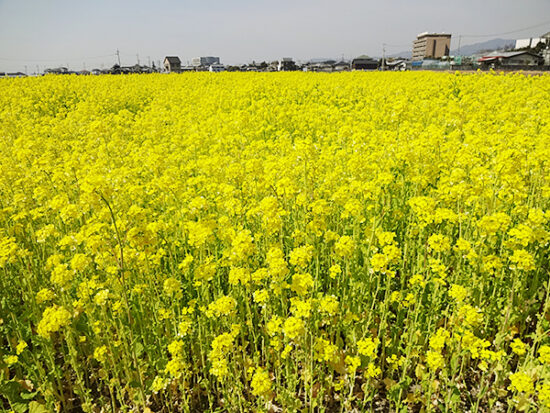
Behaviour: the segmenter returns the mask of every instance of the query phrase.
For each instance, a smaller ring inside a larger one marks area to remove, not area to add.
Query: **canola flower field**
[[[0,409],[7,412],[261,412],[347,412],[380,411],[411,412],[479,412],[550,411],[550,175],[550,76],[529,77],[521,74],[355,73],[337,74],[285,73],[150,75],[85,77],[67,76],[0,80]]]

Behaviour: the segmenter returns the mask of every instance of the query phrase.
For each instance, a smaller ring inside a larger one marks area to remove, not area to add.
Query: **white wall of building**
[[[534,48],[540,42],[545,42],[545,40],[541,38],[530,38],[526,39],[522,39],[516,40],[515,49],[519,49],[523,48],[528,47]]]

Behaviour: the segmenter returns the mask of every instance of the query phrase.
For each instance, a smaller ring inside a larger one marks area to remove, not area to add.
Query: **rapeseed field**
[[[529,77],[521,74],[355,73],[336,74],[288,73],[244,73],[25,78],[0,80],[0,410],[18,412],[261,412],[364,412],[477,412],[550,411],[550,76]]]

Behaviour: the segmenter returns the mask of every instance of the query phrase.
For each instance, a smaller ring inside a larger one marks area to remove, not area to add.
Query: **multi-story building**
[[[543,38],[530,38],[526,39],[519,39],[515,41],[515,50],[529,48],[534,48],[540,43],[545,43],[545,39]]]
[[[197,67],[210,67],[211,65],[215,65],[220,64],[220,57],[207,56],[205,57],[198,57],[192,58],[191,65]]]
[[[441,58],[445,56],[449,56],[451,36],[451,34],[437,33],[430,33],[426,32],[418,35],[416,40],[413,43],[412,61],[417,61],[427,59],[434,59]]]
[[[516,40],[515,45],[515,49],[522,49],[529,48],[533,49],[537,47],[541,42],[543,45],[543,49],[550,47],[550,32],[541,35],[540,37],[524,39],[520,39]]]

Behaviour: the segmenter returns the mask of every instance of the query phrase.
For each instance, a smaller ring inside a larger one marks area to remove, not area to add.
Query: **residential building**
[[[192,58],[191,63],[192,66],[197,67],[203,67],[207,68],[211,66],[211,65],[220,64],[220,57],[206,56],[204,57],[196,57]]]
[[[333,65],[337,61],[330,59],[321,59],[315,58],[317,59],[312,59],[305,63],[302,68],[302,71],[309,71],[318,72],[322,71],[327,72],[332,72]]]
[[[240,71],[251,72],[256,72],[260,71],[260,67],[254,62],[250,64],[243,65],[240,67]]]
[[[506,67],[529,66],[537,66],[543,64],[543,59],[540,55],[527,51],[504,52],[496,51],[480,57],[477,61],[484,67]]]
[[[164,67],[167,72],[173,72],[177,73],[181,72],[181,60],[176,56],[166,56],[164,60]]]
[[[209,71],[212,72],[221,72],[226,70],[225,66],[221,64],[213,64],[209,66]]]
[[[24,73],[20,72],[8,73],[4,72],[0,72],[0,77],[7,77],[12,78],[21,77],[25,77],[28,76]]]
[[[333,71],[338,72],[345,71],[349,71],[350,69],[350,63],[345,61],[340,61],[333,64]]]
[[[393,59],[391,60],[387,60],[385,63],[386,69],[392,71],[403,71],[407,70],[407,60],[403,59]]]
[[[269,63],[266,69],[267,72],[274,72],[278,71],[279,63],[279,61],[273,61]]]
[[[280,71],[292,71],[297,70],[297,68],[296,64],[293,60],[292,58],[286,57],[281,60],[280,60],[277,65],[277,70]]]
[[[437,59],[445,56],[449,56],[451,36],[451,34],[437,33],[430,33],[426,32],[418,35],[416,40],[413,43],[412,60],[417,61],[423,60],[427,58],[430,59]]]
[[[377,70],[379,66],[379,64],[378,60],[373,59],[370,57],[366,55],[362,55],[353,59],[352,62],[351,66],[352,70]]]
[[[67,67],[59,67],[57,68],[48,68],[44,70],[44,74],[69,74],[69,71]]]
[[[147,66],[142,66],[137,64],[132,66],[120,66],[116,63],[108,72],[108,73],[113,74],[123,74],[146,73],[152,73],[152,69]],[[178,69],[174,68],[174,72]]]

